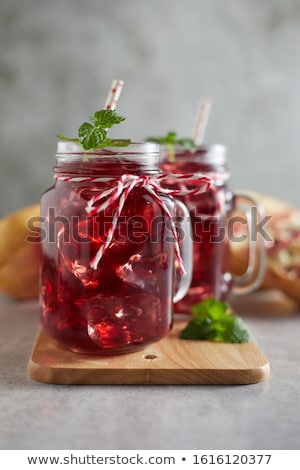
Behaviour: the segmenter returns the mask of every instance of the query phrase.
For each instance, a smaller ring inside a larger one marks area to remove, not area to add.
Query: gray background
[[[73,135],[81,123],[93,112],[103,106],[112,78],[123,78],[125,87],[119,102],[118,111],[128,117],[126,123],[119,128],[118,137],[130,137],[139,141],[150,134],[161,134],[173,128],[182,136],[191,134],[199,98],[206,95],[213,99],[213,107],[206,135],[206,142],[225,144],[229,150],[229,162],[232,173],[232,188],[249,188],[272,194],[300,205],[298,187],[300,150],[298,140],[300,124],[300,61],[299,54],[300,32],[300,0],[154,0],[150,1],[134,0],[0,0],[0,169],[0,216],[39,199],[41,194],[52,182],[51,170],[54,160],[56,133]]]

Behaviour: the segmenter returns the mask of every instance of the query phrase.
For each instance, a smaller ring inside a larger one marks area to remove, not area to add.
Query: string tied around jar
[[[174,242],[174,250],[181,274],[185,274],[185,270],[183,261],[180,252],[177,230],[171,212],[160,195],[174,196],[197,195],[206,192],[213,184],[213,180],[205,175],[197,177],[197,186],[190,189],[172,189],[163,186],[163,181],[167,179],[169,181],[173,178],[187,182],[192,179],[195,184],[195,175],[191,174],[182,174],[170,175],[162,174],[157,176],[124,174],[117,178],[111,178],[117,182],[116,184],[104,191],[94,196],[87,202],[86,211],[89,215],[95,215],[105,211],[108,208],[116,205],[112,221],[108,230],[105,241],[100,247],[96,254],[90,262],[90,267],[95,270],[98,268],[99,263],[112,241],[120,217],[126,201],[130,193],[136,188],[144,188],[153,198],[161,208],[169,222],[172,235]],[[73,178],[68,178],[69,182]]]

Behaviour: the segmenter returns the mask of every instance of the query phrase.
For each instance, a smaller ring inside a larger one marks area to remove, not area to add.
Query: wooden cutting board
[[[28,370],[30,377],[38,381],[53,384],[250,384],[266,380],[269,376],[269,363],[255,343],[234,344],[216,343],[208,341],[181,340],[178,335],[187,323],[178,321],[169,335],[162,340],[149,346],[144,350],[130,354],[106,357],[99,357],[73,353],[60,348],[57,342],[47,335],[45,331],[40,329],[29,361]]]

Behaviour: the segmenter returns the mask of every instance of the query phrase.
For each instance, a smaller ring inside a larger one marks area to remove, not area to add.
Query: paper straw
[[[112,83],[103,109],[107,109],[115,110],[117,105],[118,100],[120,96],[124,84],[125,83],[121,80],[114,79]]]
[[[202,145],[207,124],[211,107],[212,104],[210,99],[208,98],[205,98],[201,99],[199,104],[198,111],[195,121],[194,129],[193,133],[192,138],[197,146],[198,146]]]

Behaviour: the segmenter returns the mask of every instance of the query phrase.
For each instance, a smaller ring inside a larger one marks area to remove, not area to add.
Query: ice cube
[[[58,234],[58,244],[60,264],[60,269],[67,268],[72,275],[81,282],[84,287],[94,288],[98,287],[99,281],[99,274],[98,270],[95,270],[90,267],[90,262],[94,255],[100,244],[96,244],[93,238],[88,238],[82,239],[82,242],[73,239],[67,228],[62,227]]]
[[[94,288],[98,287],[99,283],[99,273],[98,271],[93,269],[86,265],[80,264],[78,260],[75,260],[72,264],[72,271],[75,277],[79,279],[85,287]]]
[[[123,280],[126,283],[134,287],[138,287],[147,292],[154,294],[158,293],[160,290],[160,283],[164,282],[165,272],[168,268],[167,255],[163,253],[151,258],[143,256],[141,253],[133,254],[126,263],[117,267],[116,272],[117,276]]]
[[[158,298],[152,295],[146,294],[139,294],[135,295],[122,297],[113,296],[107,297],[100,295],[93,297],[88,303],[86,307],[87,311],[87,326],[88,334],[93,341],[101,348],[111,348],[133,344],[140,344],[144,342],[151,336],[155,336],[160,325],[160,302]]]
[[[76,278],[80,280],[85,287],[94,288],[102,285],[106,285],[108,279],[114,278],[118,281],[115,274],[116,267],[121,263],[125,262],[137,249],[136,245],[128,240],[123,236],[118,238],[120,232],[116,233],[112,241],[100,261],[97,270],[90,267],[90,264],[105,241],[107,234],[97,230],[91,221],[91,216],[88,220],[79,222],[76,227],[61,227],[58,233],[57,241],[60,264],[65,266]]]
[[[84,287],[78,278],[68,269],[62,264],[57,275],[57,297],[60,302],[70,302],[83,295],[85,291]]]

